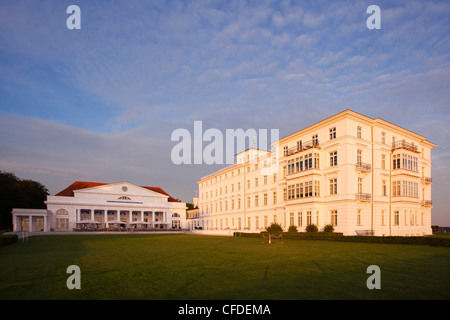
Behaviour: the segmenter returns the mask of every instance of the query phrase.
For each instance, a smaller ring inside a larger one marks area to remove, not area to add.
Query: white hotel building
[[[286,230],[293,224],[302,232],[308,224],[316,224],[320,231],[325,225],[332,224],[336,232],[341,232],[346,235],[371,234],[378,236],[418,236],[431,234],[431,213],[432,209],[431,194],[431,150],[435,145],[423,136],[378,118],[374,119],[347,110],[285,137],[273,144],[279,147],[274,153],[252,148],[236,155],[236,163],[202,178],[198,182],[198,213],[188,216],[188,226],[192,229],[213,230],[217,233],[229,233],[233,230],[245,232],[259,232],[275,221]],[[276,164],[276,174],[264,174],[264,169]]]
[[[138,186],[128,182],[110,183],[112,184],[77,181],[65,189],[53,196],[48,196],[46,201],[47,209],[13,209],[12,215],[14,231],[44,232],[51,231],[122,231],[126,230],[131,231],[178,230],[186,228],[186,203],[180,202],[172,197],[159,187],[146,187]]]

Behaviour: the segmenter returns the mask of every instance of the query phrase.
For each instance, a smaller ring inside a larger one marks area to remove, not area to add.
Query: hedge
[[[18,241],[18,235],[14,234],[9,234],[11,235],[0,235],[0,247],[3,246],[10,244],[15,243]]]
[[[307,233],[288,233],[284,232],[282,235],[282,239],[305,240],[321,240],[326,241],[349,242],[374,243],[389,244],[401,244],[418,245],[439,246],[450,247],[450,238],[426,237],[427,236],[417,237],[389,236],[345,236],[341,233],[329,233],[325,232]],[[261,238],[263,233],[241,233],[241,237]]]

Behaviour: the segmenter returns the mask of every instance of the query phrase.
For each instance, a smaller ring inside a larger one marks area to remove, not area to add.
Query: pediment
[[[118,182],[116,183],[106,184],[98,186],[76,190],[74,192],[75,196],[86,196],[90,195],[95,196],[107,195],[117,199],[123,197],[127,197],[131,199],[135,197],[147,197],[158,198],[162,199],[167,200],[168,196],[128,182]]]

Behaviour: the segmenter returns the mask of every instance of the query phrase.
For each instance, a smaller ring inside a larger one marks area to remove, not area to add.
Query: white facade
[[[182,229],[186,227],[186,204],[175,200],[159,188],[142,187],[126,182],[103,184],[78,181],[56,195],[47,197],[47,210],[13,209],[13,219],[14,231],[26,230],[31,232],[40,231],[49,231],[96,230],[115,230]]]
[[[431,150],[435,145],[422,136],[378,118],[374,119],[347,110],[281,139],[275,143],[277,149],[274,153],[250,148],[236,156],[236,164],[213,173],[198,181],[199,191],[198,217],[188,219],[189,226],[226,234],[231,230],[258,232],[264,229],[273,222],[280,223],[286,231],[293,224],[302,232],[308,224],[316,224],[320,229],[329,224],[333,225],[335,231],[350,235],[361,234],[415,236],[431,234]],[[267,168],[276,165],[275,174],[267,174]]]

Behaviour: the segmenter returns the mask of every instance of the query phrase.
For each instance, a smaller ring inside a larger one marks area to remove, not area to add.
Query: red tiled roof
[[[74,191],[76,190],[95,187],[105,185],[108,183],[84,182],[86,181],[76,181],[65,189],[54,195],[57,196],[66,196],[73,197],[74,195]],[[152,191],[165,195],[169,197],[168,200],[170,202],[179,202],[179,201],[175,199],[168,194],[162,189],[158,187],[152,187],[142,186],[142,188],[145,188]]]

